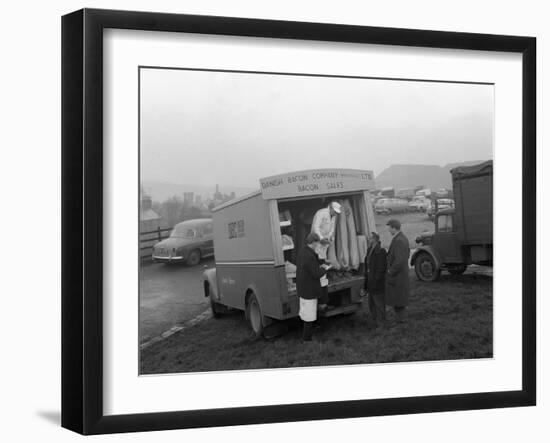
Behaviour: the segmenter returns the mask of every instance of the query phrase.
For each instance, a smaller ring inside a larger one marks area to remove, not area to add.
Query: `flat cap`
[[[387,220],[389,221],[385,224],[395,229],[400,230],[401,228],[401,223],[399,220],[395,219],[391,218],[393,219]]]

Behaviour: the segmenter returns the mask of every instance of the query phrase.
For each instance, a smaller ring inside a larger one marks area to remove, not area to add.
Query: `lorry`
[[[414,188],[399,188],[395,193],[395,197],[398,198],[403,199],[410,200],[414,197],[416,192]]]
[[[206,270],[203,274],[204,296],[209,297],[213,315],[217,317],[230,310],[243,310],[254,335],[260,337],[271,324],[298,316],[299,302],[295,281],[295,261],[298,250],[305,246],[305,238],[309,234],[313,217],[317,210],[327,206],[332,201],[346,201],[352,209],[356,234],[367,238],[376,230],[373,207],[369,190],[374,189],[373,171],[349,169],[316,169],[283,174],[260,179],[260,189],[248,195],[231,200],[213,209],[215,267]],[[329,276],[328,291],[329,309],[319,314],[328,317],[341,314],[350,314],[358,310],[361,304],[361,290],[364,285],[363,273],[355,269]]]
[[[493,260],[493,162],[491,160],[476,165],[457,167],[451,170],[454,201],[454,207],[448,207],[444,209],[436,209],[434,221],[434,232],[424,233],[415,239],[418,246],[413,252],[410,261],[419,280],[426,281],[434,281],[438,279],[443,269],[454,275],[460,275],[472,264],[487,266],[492,266]]]

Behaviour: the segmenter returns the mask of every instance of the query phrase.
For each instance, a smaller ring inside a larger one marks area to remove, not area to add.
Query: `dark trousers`
[[[385,298],[383,293],[370,293],[368,299],[368,303],[369,311],[375,323],[379,321],[385,322],[386,318],[386,313]]]
[[[303,334],[302,339],[305,341],[311,341],[312,339],[313,330],[314,322],[309,322],[303,321]]]
[[[321,296],[318,301],[318,304],[322,305],[327,304],[328,304],[329,299],[328,292],[328,286],[324,286],[326,287],[321,287]]]
[[[405,311],[406,307],[404,306],[395,306],[394,309],[397,319],[397,320],[399,323],[403,323],[405,320]]]

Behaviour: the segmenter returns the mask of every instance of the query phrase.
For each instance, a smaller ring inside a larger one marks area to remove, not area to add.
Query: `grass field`
[[[425,283],[417,281],[411,269],[411,303],[408,310],[408,322],[388,328],[373,329],[365,301],[361,310],[354,315],[323,319],[315,333],[313,342],[305,343],[301,342],[301,325],[299,321],[289,321],[287,325],[289,329],[284,335],[270,340],[252,340],[249,328],[242,313],[233,314],[219,319],[210,318],[181,331],[141,351],[141,374],[294,367],[329,365],[482,358],[492,357],[493,321],[492,277],[470,273],[456,277],[444,274],[437,283]],[[388,318],[392,321],[392,312],[388,309]]]

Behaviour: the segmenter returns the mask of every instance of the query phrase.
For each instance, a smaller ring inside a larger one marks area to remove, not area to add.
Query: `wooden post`
[[[158,233],[158,241],[160,242],[162,239],[160,226],[157,227]]]

